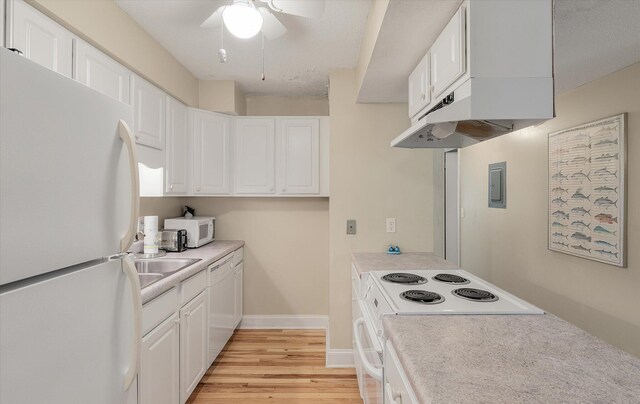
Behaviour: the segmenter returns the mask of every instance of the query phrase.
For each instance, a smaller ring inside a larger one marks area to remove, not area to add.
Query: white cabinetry
[[[284,194],[318,194],[320,190],[320,141],[319,118],[280,118],[278,122],[278,139],[279,147],[276,159],[278,167],[279,193]]]
[[[100,51],[96,49],[80,39],[74,39],[75,45],[74,70],[74,78],[89,87],[126,104],[130,104],[130,80],[131,74],[127,69]]]
[[[165,133],[165,93],[148,82],[135,75],[133,77],[133,95],[132,99],[134,127],[134,133],[137,143],[161,150],[164,150]]]
[[[139,377],[140,385],[139,392],[140,404],[176,404],[180,401],[179,380],[180,374],[179,351],[179,322],[178,315],[174,314],[144,337],[142,341],[141,367]]]
[[[428,52],[421,60],[409,77],[408,82],[408,103],[409,117],[411,118],[417,114],[421,110],[430,103],[431,99],[430,88],[430,65],[429,63],[430,55]]]
[[[431,66],[431,95],[434,99],[437,97],[465,72],[466,67],[465,56],[466,51],[465,44],[465,8],[461,7],[450,21],[436,40],[430,50]]]
[[[192,300],[180,309],[180,394],[182,404],[186,401],[204,375],[208,367],[207,358],[207,330],[208,324],[207,295],[208,291],[204,290]]]
[[[235,151],[236,162],[235,167],[235,192],[239,194],[273,194],[275,190],[275,120],[271,118],[238,118],[236,122]]]
[[[167,95],[166,100],[166,161],[165,194],[185,194],[188,189],[188,109],[185,105]]]
[[[72,77],[72,46],[73,34],[21,0],[14,0],[9,5],[11,15],[7,15],[7,19],[10,23],[10,31],[8,46],[19,49],[26,58],[68,77]]]
[[[194,110],[192,114],[193,158],[193,174],[194,186],[193,193],[200,195],[222,195],[230,193],[230,118],[223,115],[202,111]]]

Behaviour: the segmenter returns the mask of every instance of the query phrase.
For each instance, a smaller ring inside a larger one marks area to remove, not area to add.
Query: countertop
[[[404,370],[420,403],[640,403],[640,360],[608,344],[551,314],[539,315],[486,315],[478,316],[456,315],[408,316],[386,316],[383,321],[386,335],[393,345]]]
[[[202,260],[192,265],[185,268],[142,289],[142,300],[143,304],[158,296],[177,285],[183,280],[188,278],[204,269],[212,263],[222,258],[232,252],[244,246],[244,241],[215,241],[204,246],[194,249],[189,249],[180,253],[167,253],[166,258],[198,258]]]
[[[360,274],[371,271],[405,271],[418,270],[441,269],[460,269],[458,266],[430,252],[409,252],[396,255],[388,254],[384,253],[352,253],[352,260],[357,270]]]

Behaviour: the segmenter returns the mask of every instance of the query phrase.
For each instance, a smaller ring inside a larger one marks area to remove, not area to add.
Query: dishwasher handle
[[[361,360],[363,366],[365,371],[377,381],[382,381],[383,377],[381,368],[377,368],[370,363],[365,354],[360,337],[359,329],[363,326],[365,326],[365,320],[362,316],[354,321],[353,329],[355,345]],[[366,333],[366,327],[365,330]]]

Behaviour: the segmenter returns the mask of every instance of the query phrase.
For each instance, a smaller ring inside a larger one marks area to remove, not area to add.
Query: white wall
[[[465,218],[461,219],[462,231],[461,235],[462,267],[477,274],[556,315],[635,355],[640,355],[640,63],[557,97],[557,117],[540,126],[523,130],[461,150],[461,203],[466,212]],[[547,245],[547,213],[548,199],[547,133],[617,114],[628,112],[628,140],[627,237],[628,267],[624,269],[548,250]],[[507,161],[507,209],[488,209],[487,204],[487,164]]]
[[[356,252],[385,252],[388,244],[397,244],[405,251],[433,251],[433,151],[424,149],[420,150],[395,149],[390,147],[390,141],[409,126],[406,104],[356,104],[358,84],[356,70],[335,70],[330,73],[331,92],[329,96],[331,128],[330,163],[330,274],[329,279],[330,349],[351,348],[351,294],[350,271],[351,253]],[[346,219],[357,219],[357,235],[346,235]],[[386,233],[385,218],[396,218],[396,233]]]

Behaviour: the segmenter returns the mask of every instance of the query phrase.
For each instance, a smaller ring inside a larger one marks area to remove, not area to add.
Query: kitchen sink
[[[148,286],[164,277],[162,274],[148,273],[139,273],[138,276],[139,276],[140,288],[143,289]]]
[[[136,260],[135,265],[136,269],[139,274],[160,274],[164,276],[167,276],[201,260],[199,259],[173,258],[161,258],[157,259],[152,259]]]

